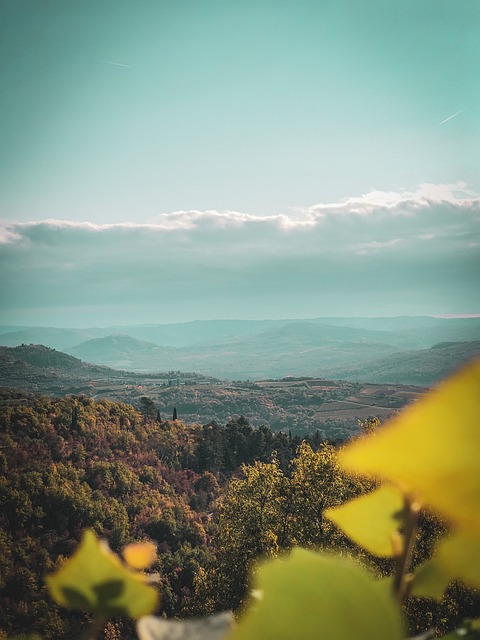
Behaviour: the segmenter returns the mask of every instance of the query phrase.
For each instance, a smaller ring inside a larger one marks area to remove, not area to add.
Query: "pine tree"
[[[76,405],[72,408],[71,417],[71,428],[73,429],[77,429],[78,427],[78,409]]]

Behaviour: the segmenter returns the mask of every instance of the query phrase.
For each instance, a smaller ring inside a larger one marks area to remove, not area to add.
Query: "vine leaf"
[[[316,640],[320,638],[354,638],[358,640],[398,640],[403,637],[400,613],[389,593],[378,587],[376,582],[360,565],[345,559],[295,548],[289,557],[262,564],[254,575],[257,579],[257,588],[263,591],[263,597],[251,606],[228,638],[232,640],[290,640],[295,637],[304,640]]]
[[[410,595],[420,597],[427,597],[437,600],[441,599],[446,588],[453,578],[450,572],[444,568],[435,556],[425,562],[416,569]]]
[[[148,568],[156,560],[157,552],[156,545],[152,542],[141,542],[137,543],[132,543],[124,547],[122,551],[122,556],[130,567],[140,570]]]
[[[433,557],[418,568],[415,573],[412,589],[412,595],[430,597],[436,599],[440,599],[445,588],[453,580],[458,579],[475,588],[480,588],[480,538],[468,534],[458,533],[440,541]]]
[[[478,470],[478,452],[480,448],[480,430],[477,425],[480,412],[480,360],[476,360],[448,379],[435,390],[404,410],[384,427],[371,436],[361,439],[346,447],[340,455],[340,463],[346,470],[373,475],[394,482],[406,493],[410,493],[422,503],[429,505],[458,525],[459,529],[480,534],[480,474]]]
[[[453,577],[459,578],[471,586],[478,588],[480,587],[480,537],[462,533],[458,533],[447,538],[439,543],[436,554],[439,562]]]
[[[146,576],[132,571],[125,567],[104,542],[100,541],[92,530],[85,530],[80,544],[76,551],[57,572],[46,577],[47,587],[53,599],[62,606],[73,609],[92,612],[98,616],[107,618],[113,615],[125,615],[136,618],[154,611],[158,603],[158,592],[146,583]]]
[[[393,541],[399,539],[399,530],[403,522],[404,499],[402,493],[395,487],[391,485],[385,485],[370,493],[359,497],[339,506],[328,509],[323,513],[348,535],[353,541],[374,555],[381,557],[391,557],[401,552],[401,543],[394,546]]]

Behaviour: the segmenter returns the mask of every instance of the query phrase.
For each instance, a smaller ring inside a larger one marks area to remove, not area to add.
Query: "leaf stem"
[[[91,622],[86,628],[82,634],[80,640],[97,640],[100,633],[108,620],[104,616],[96,615]]]
[[[393,592],[400,604],[402,605],[408,593],[410,582],[409,570],[412,560],[415,544],[416,535],[418,530],[418,521],[419,507],[418,503],[409,496],[405,496],[404,503],[405,522],[404,543],[402,553],[397,557],[395,574],[393,584]]]

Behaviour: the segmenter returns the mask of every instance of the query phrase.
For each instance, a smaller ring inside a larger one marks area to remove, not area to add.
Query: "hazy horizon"
[[[395,316],[375,316],[371,315],[347,316],[322,316],[300,317],[281,317],[275,318],[271,317],[255,318],[226,318],[226,317],[195,319],[187,320],[176,322],[163,322],[153,323],[149,322],[132,324],[115,324],[53,325],[0,324],[0,328],[12,327],[20,329],[28,329],[32,328],[51,329],[119,329],[132,327],[167,326],[169,325],[216,322],[257,322],[302,321],[306,322],[316,320],[326,320],[340,319],[344,320],[361,318],[364,319],[371,319],[418,318],[459,319],[480,318],[480,314],[417,315],[412,315],[404,314]]]

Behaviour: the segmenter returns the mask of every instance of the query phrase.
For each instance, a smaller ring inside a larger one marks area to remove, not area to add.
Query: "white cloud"
[[[17,242],[24,238],[42,237],[49,232],[75,231],[88,233],[101,232],[143,232],[147,233],[238,230],[247,227],[257,231],[262,229],[271,231],[280,230],[286,231],[324,229],[325,221],[340,225],[339,216],[360,219],[364,217],[374,218],[377,224],[386,217],[390,225],[393,216],[415,217],[429,225],[438,222],[440,226],[450,217],[462,213],[470,213],[478,218],[480,211],[480,196],[466,189],[466,185],[460,182],[456,184],[423,184],[414,192],[386,192],[374,190],[364,195],[348,198],[338,203],[317,204],[305,209],[297,208],[292,216],[282,214],[266,216],[255,215],[233,211],[220,212],[212,210],[203,211],[193,210],[160,214],[149,223],[128,222],[101,224],[88,221],[81,222],[51,219],[39,221],[0,223],[0,242]],[[430,231],[417,236],[426,239],[434,236]]]
[[[21,240],[21,235],[17,232],[13,231],[7,227],[0,226],[0,245],[13,243]]]
[[[461,209],[480,206],[480,196],[466,189],[465,183],[460,182],[453,184],[421,184],[415,192],[402,191],[396,192],[392,191],[388,192],[373,190],[361,196],[351,197],[334,204],[318,204],[306,209],[313,217],[329,215],[335,212],[351,215],[376,215],[386,212],[397,215],[412,215],[413,212],[430,207],[437,204],[449,204]]]
[[[383,242],[373,241],[365,243],[360,244],[357,254],[362,255],[366,255],[373,250],[383,249],[391,247],[397,245],[402,242],[400,239],[397,238]]]
[[[267,317],[274,300],[282,300],[296,308],[313,306],[310,315],[344,313],[331,302],[340,299],[347,308],[353,299],[371,307],[377,299],[408,305],[416,295],[420,301],[436,300],[436,313],[461,312],[459,299],[474,300],[479,276],[480,198],[466,190],[465,184],[452,185],[422,185],[414,192],[373,192],[337,203],[319,204],[291,215],[258,216],[232,211],[180,211],[162,214],[148,223],[127,222],[112,224],[55,220],[0,223],[0,265],[4,282],[0,284],[0,297],[7,307],[80,305],[84,308],[99,304],[141,306],[151,301],[175,309],[191,306],[206,308],[202,317],[241,316],[245,309],[254,305],[258,316]],[[448,297],[458,301],[450,306],[441,306]]]

